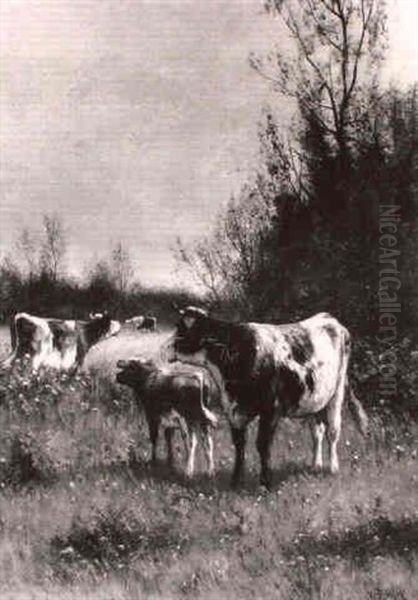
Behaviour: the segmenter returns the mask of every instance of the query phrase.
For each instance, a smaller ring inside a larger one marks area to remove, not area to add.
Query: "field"
[[[258,465],[252,428],[247,450],[247,473],[241,490],[229,490],[233,453],[228,431],[223,421],[215,432],[216,481],[208,481],[198,452],[198,476],[189,484],[182,475],[184,455],[179,438],[177,442],[177,472],[171,475],[163,465],[150,469],[147,433],[140,408],[134,405],[129,391],[114,383],[115,359],[158,353],[169,333],[152,334],[126,334],[98,345],[87,358],[86,373],[72,381],[63,376],[27,376],[24,371],[0,376],[0,595],[2,599],[121,600],[196,598],[234,600],[238,599],[411,600],[418,598],[418,490],[417,423],[407,426],[372,415],[370,437],[363,439],[346,413],[340,446],[341,474],[335,477],[313,474],[309,468],[311,447],[309,431],[302,423],[283,421],[276,437],[273,454],[274,490],[268,493],[257,485]],[[7,352],[7,333],[1,332],[2,356]]]

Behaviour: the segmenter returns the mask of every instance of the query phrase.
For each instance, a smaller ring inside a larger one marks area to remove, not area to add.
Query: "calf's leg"
[[[167,451],[167,463],[170,468],[172,468],[174,464],[173,440],[175,429],[172,427],[166,427],[164,433]]]
[[[197,438],[196,431],[192,427],[189,431],[189,436],[188,455],[186,469],[186,475],[189,479],[192,477],[194,472],[195,456],[196,449],[197,443]]]
[[[206,458],[207,462],[208,469],[208,473],[211,478],[214,477],[215,471],[213,451],[213,440],[212,436],[207,427],[202,429],[201,434],[202,443]]]

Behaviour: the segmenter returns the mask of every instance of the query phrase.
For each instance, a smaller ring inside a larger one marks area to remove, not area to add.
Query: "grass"
[[[233,456],[229,434],[224,423],[215,431],[217,476],[213,485],[204,477],[204,459],[198,454],[198,476],[190,483],[183,478],[184,452],[177,439],[177,471],[170,474],[163,463],[152,469],[148,465],[150,450],[141,409],[133,404],[129,390],[114,383],[114,361],[128,356],[157,354],[168,333],[127,335],[100,344],[87,360],[87,372],[74,381],[63,376],[29,377],[23,370],[12,376],[5,374],[0,379],[0,591],[1,599],[124,600],[195,598],[212,600],[260,599],[411,600],[418,597],[418,514],[417,425],[403,426],[373,418],[370,438],[363,440],[346,414],[341,445],[341,474],[336,477],[313,474],[309,467],[311,445],[309,433],[302,423],[282,421],[273,449],[274,489],[269,494],[258,487],[258,462],[254,445],[255,427],[251,428],[247,454],[247,474],[241,490],[229,490]]]

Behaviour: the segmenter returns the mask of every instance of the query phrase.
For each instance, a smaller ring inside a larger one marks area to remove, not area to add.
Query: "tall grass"
[[[274,479],[273,492],[267,493],[258,487],[258,462],[254,446],[255,424],[249,432],[246,481],[238,492],[229,489],[233,455],[229,434],[224,423],[215,431],[217,475],[213,484],[203,476],[204,462],[198,455],[198,476],[190,484],[183,476],[184,449],[177,439],[177,472],[169,473],[163,462],[151,470],[148,435],[140,406],[136,406],[128,389],[114,383],[114,360],[134,354],[158,354],[166,333],[124,336],[117,345],[115,340],[89,357],[88,370],[74,380],[62,375],[29,376],[24,368],[0,376],[0,596],[5,599],[131,600],[147,598],[262,599],[414,599],[418,597],[417,424],[401,425],[373,418],[369,439],[361,438],[346,413],[341,444],[341,474],[335,477],[313,474],[309,468],[311,445],[309,433],[301,422],[282,421],[273,448]]]

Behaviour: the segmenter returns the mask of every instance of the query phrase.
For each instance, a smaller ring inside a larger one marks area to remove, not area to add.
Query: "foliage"
[[[416,420],[418,416],[418,370],[416,366],[417,361],[413,353],[413,343],[411,338],[406,337],[393,344],[392,349],[396,357],[395,368],[395,387],[393,393],[384,395],[381,391],[380,387],[382,360],[382,349],[375,339],[368,337],[364,337],[355,341],[353,351],[351,364],[352,376],[358,390],[359,396],[364,399],[365,404],[372,408],[376,414],[380,415],[384,418],[393,413],[399,418],[407,421],[411,418]]]
[[[233,205],[234,228],[227,228],[231,217],[230,205],[222,212],[212,234],[179,256],[180,260],[196,273],[218,306],[223,306],[238,294],[240,300],[234,307],[239,316],[281,321],[302,318],[319,311],[328,311],[343,321],[355,335],[373,335],[379,331],[379,290],[382,267],[380,260],[381,231],[379,218],[387,205],[399,206],[400,221],[395,233],[398,255],[396,267],[401,288],[396,293],[402,308],[397,324],[399,338],[417,329],[416,280],[418,249],[415,231],[418,206],[416,161],[418,144],[416,117],[418,113],[416,85],[407,90],[383,89],[379,82],[379,71],[386,47],[384,2],[371,0],[271,2],[265,4],[272,17],[284,25],[294,43],[291,52],[279,42],[266,57],[250,56],[252,66],[272,83],[278,102],[264,112],[260,125],[260,160],[254,180],[246,185]],[[283,96],[293,99],[296,112],[290,128],[283,129],[277,116]],[[234,245],[235,231],[248,233],[251,244]],[[247,206],[253,204],[261,218],[247,220]]]
[[[70,376],[64,373],[47,372],[36,374],[28,373],[28,365],[25,361],[17,363],[12,372],[2,372],[0,383],[0,410],[5,433],[1,441],[3,479],[15,484],[51,480],[66,473],[75,471],[82,462],[85,467],[94,467],[100,455],[100,464],[109,465],[114,461],[127,463],[132,442],[127,433],[106,421],[121,414],[132,414],[133,407],[129,396],[120,391],[116,385],[99,373]],[[99,431],[96,423],[99,409],[102,414]]]

